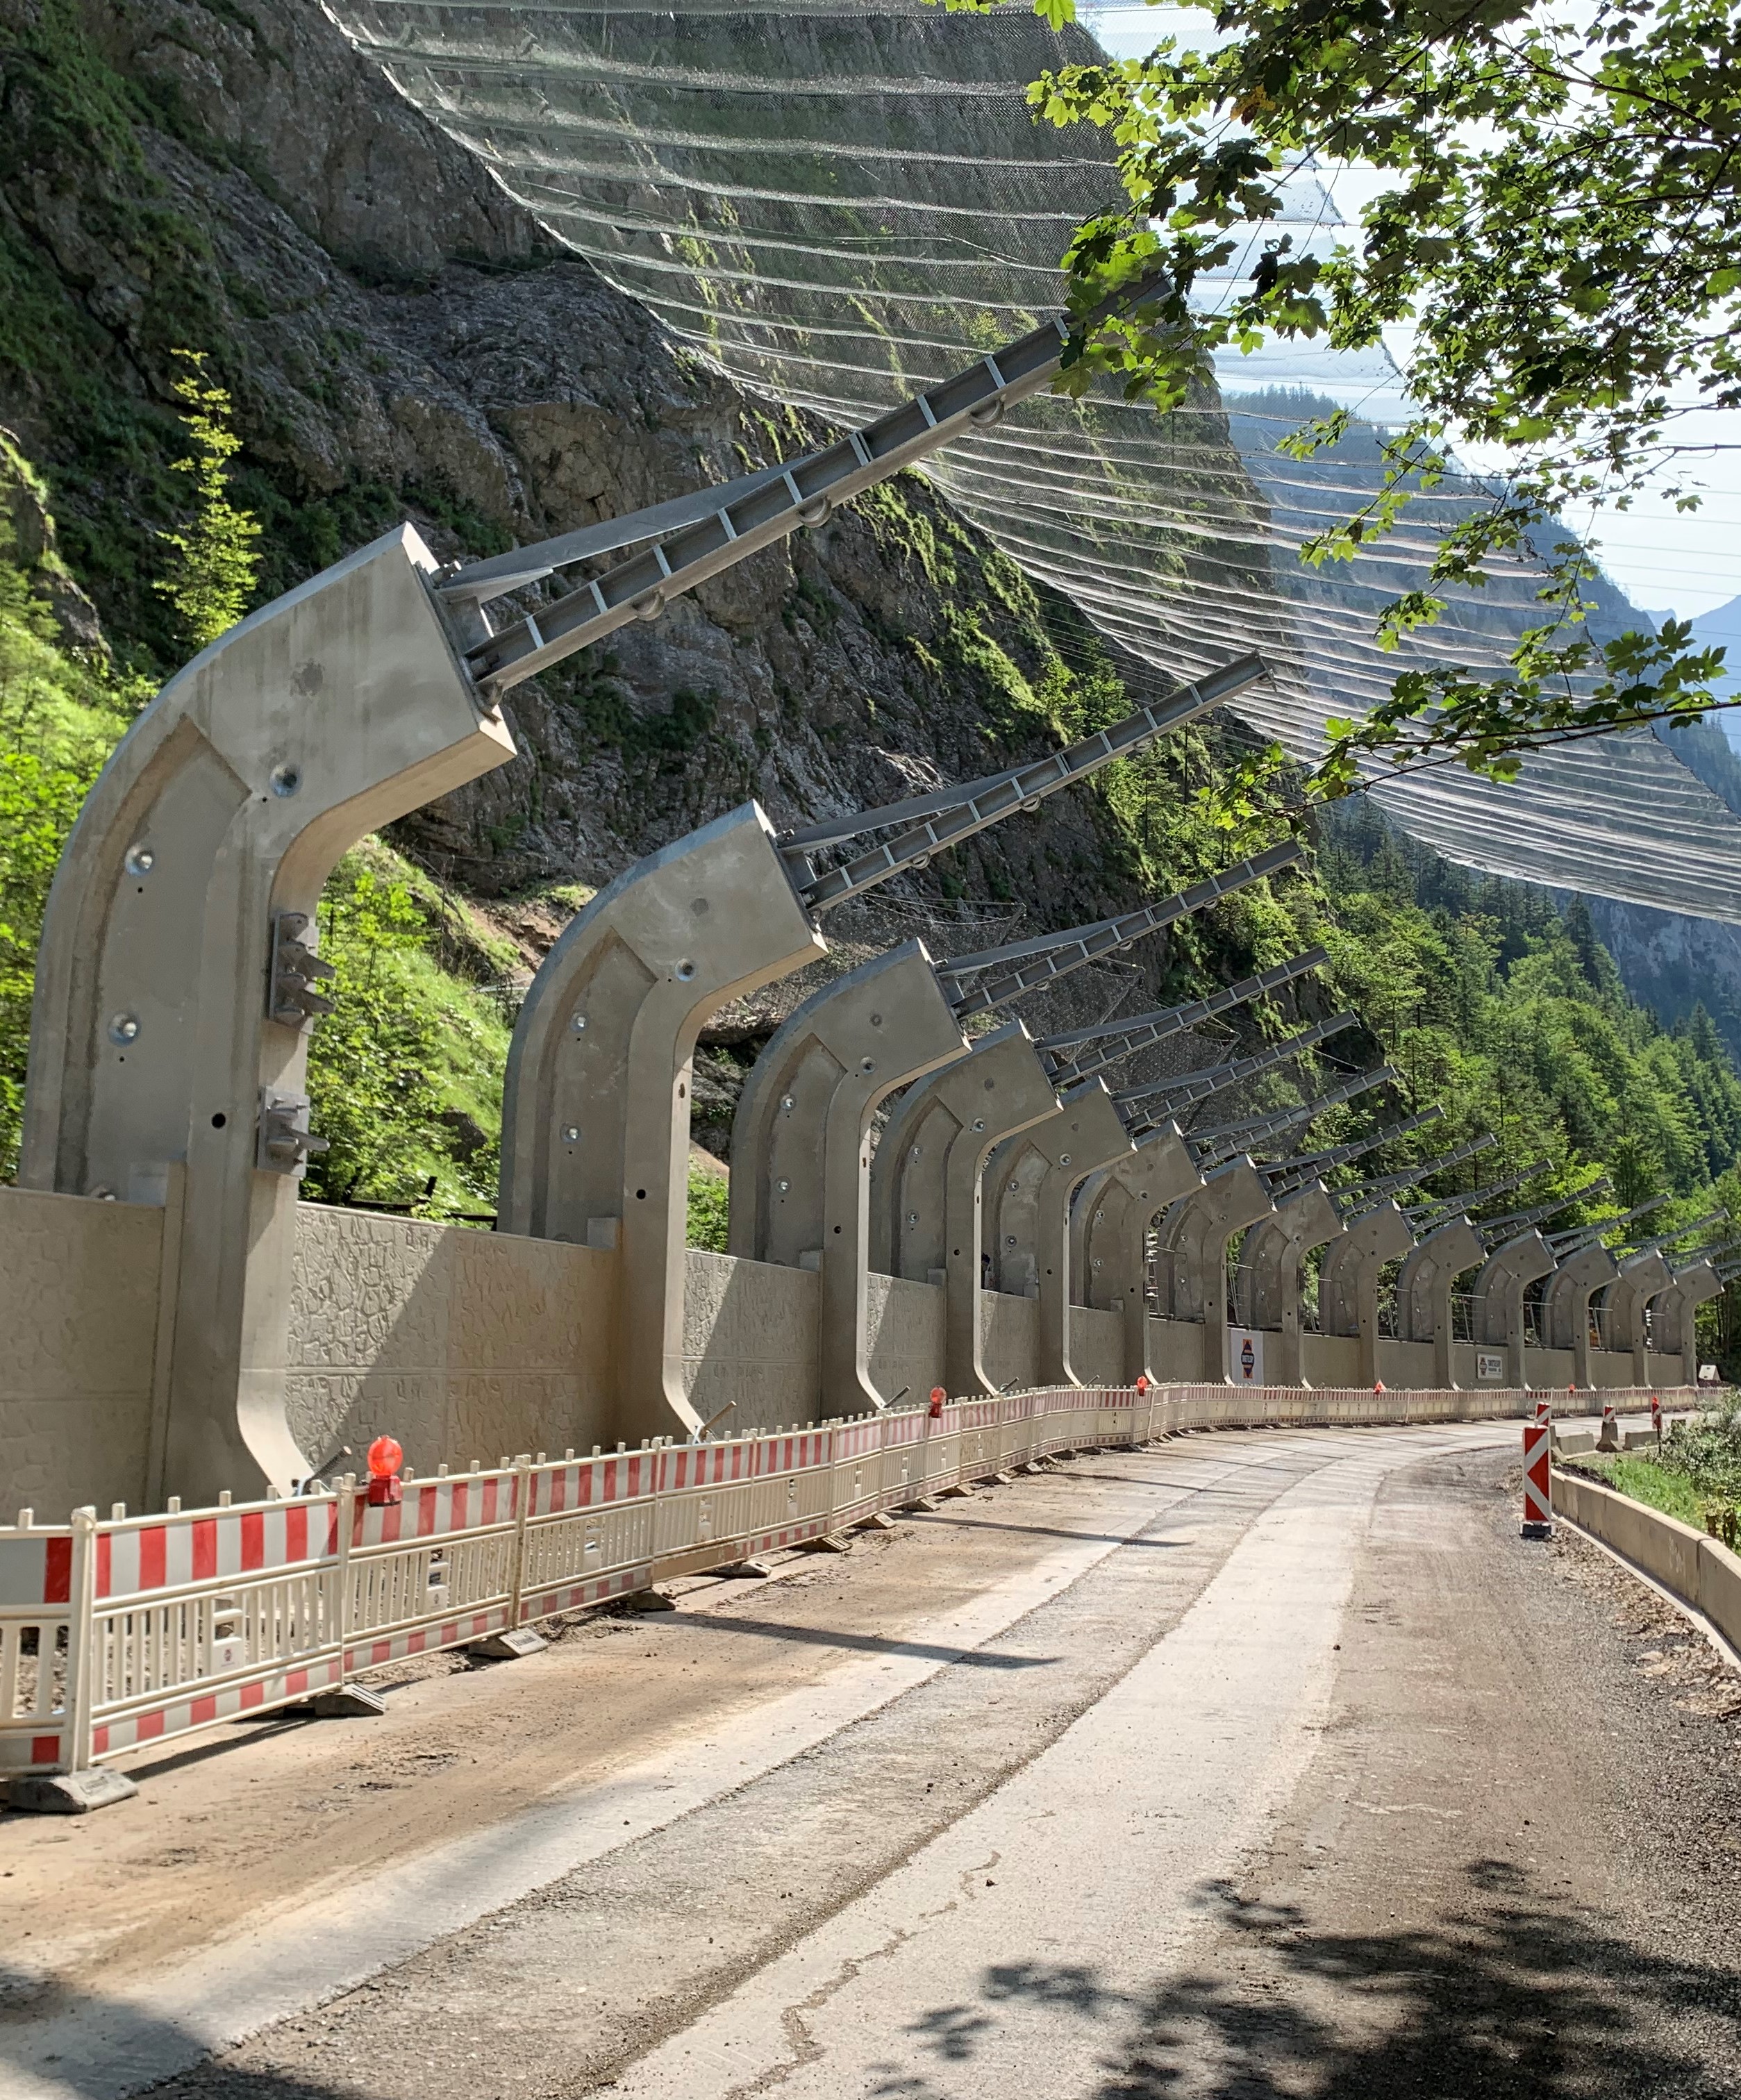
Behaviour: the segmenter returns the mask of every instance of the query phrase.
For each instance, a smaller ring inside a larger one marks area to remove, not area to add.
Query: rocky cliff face
[[[469,157],[421,120],[307,0],[0,0],[0,417],[48,481],[66,554],[122,649],[167,670],[184,652],[151,580],[186,493],[171,468],[184,448],[170,390],[176,348],[200,349],[236,404],[240,493],[266,526],[267,590],[279,590],[408,514],[441,555],[486,552],[632,510],[791,452],[808,435],[788,412],[740,392],[544,236]],[[753,793],[779,819],[875,803],[1054,747],[1059,724],[1123,711],[1117,685],[1061,672],[1058,649],[1080,667],[1095,647],[1075,613],[1042,593],[910,475],[513,696],[517,762],[403,826],[399,841],[440,877],[491,900],[533,947],[555,924],[537,892],[605,880],[634,858]],[[1061,797],[941,862],[923,880],[932,900],[1001,902],[1039,927],[1097,915],[1230,855],[1163,814],[1201,753],[1189,740],[1153,768],[1146,817],[1086,792]],[[1247,967],[1259,934],[1235,905],[1197,942],[1200,960],[1223,973]],[[1148,989],[1167,981],[1167,948],[1157,940],[1132,953]]]

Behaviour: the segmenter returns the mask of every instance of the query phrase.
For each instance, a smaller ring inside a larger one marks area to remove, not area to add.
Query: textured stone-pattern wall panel
[[[1030,1387],[1038,1382],[1038,1299],[982,1290],[981,1296],[982,1363],[991,1383],[1000,1389]]]
[[[1359,1338],[1309,1334],[1302,1335],[1302,1372],[1306,1383],[1312,1387],[1347,1388],[1360,1384],[1360,1361]]]
[[[1432,1343],[1411,1342],[1382,1337],[1377,1344],[1377,1357],[1379,1375],[1387,1386],[1431,1388],[1435,1382],[1435,1352]]]
[[[61,1522],[77,1504],[143,1503],[164,1212],[159,1208],[0,1186],[0,1277],[8,1329],[0,1360],[0,1512],[8,1522],[19,1507],[32,1507],[41,1520]]]
[[[312,1461],[346,1443],[357,1457],[376,1434],[393,1434],[419,1469],[540,1449],[587,1449],[604,1439],[611,1392],[610,1346],[618,1257],[561,1242],[496,1234],[310,1204],[299,1209],[289,1381],[289,1415],[293,1434]]]
[[[1563,1391],[1573,1379],[1574,1358],[1571,1350],[1543,1349],[1527,1348],[1524,1353],[1526,1384],[1532,1390],[1543,1388]],[[1678,1357],[1670,1360],[1678,1364]]]
[[[819,1417],[818,1341],[819,1277],[810,1272],[690,1249],[688,1253],[684,1335],[684,1376],[686,1396],[705,1421],[731,1401],[734,1410],[716,1427],[716,1435],[734,1436],[760,1429],[808,1423]]]
[[[1112,1386],[1123,1383],[1123,1314],[1107,1310],[1073,1305],[1069,1311],[1071,1357],[1076,1374],[1084,1384]]]
[[[1218,1355],[1211,1364],[1205,1360],[1205,1348],[1214,1346],[1214,1335],[1207,1336],[1202,1323],[1151,1317],[1149,1321],[1150,1351],[1149,1360],[1157,1379],[1164,1382],[1193,1383],[1209,1377],[1219,1383],[1223,1372]]]
[[[1592,1349],[1589,1353],[1590,1374],[1593,1385],[1598,1389],[1632,1387],[1633,1382],[1633,1361],[1630,1352],[1612,1352]]]
[[[945,1292],[938,1286],[871,1273],[867,1280],[869,1363],[871,1382],[885,1401],[892,1404],[904,1386],[908,1388],[903,1405],[923,1398],[943,1379],[945,1360]]]

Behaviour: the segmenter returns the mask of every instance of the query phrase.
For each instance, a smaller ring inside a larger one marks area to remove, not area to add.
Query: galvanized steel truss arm
[[[1452,1198],[1435,1198],[1413,1207],[1407,1213],[1421,1233],[1433,1230],[1487,1202],[1511,1193],[1549,1170],[1551,1162],[1542,1160],[1510,1176],[1502,1178]]]
[[[1329,958],[1325,949],[1314,948],[1292,960],[1192,1003],[1054,1035],[1038,1046],[1056,1083],[1061,1089],[1094,1076],[1113,1065],[1175,1035],[1280,988],[1320,966]],[[1101,1046],[1077,1056],[1070,1053],[1090,1043]]]
[[[1417,1185],[1430,1176],[1450,1169],[1497,1144],[1497,1138],[1489,1132],[1451,1154],[1391,1174],[1360,1182],[1347,1189],[1331,1192],[1351,1224],[1395,1192]]]
[[[1122,721],[1045,758],[884,807],[833,819],[781,836],[778,846],[796,889],[813,916],[866,893],[893,876],[925,866],[933,854],[969,838],[1016,810],[1034,811],[1047,796],[1078,783],[1267,676],[1262,658],[1249,655],[1159,702],[1142,707]],[[894,830],[896,836],[830,868],[817,870],[815,855],[869,831]],[[1277,867],[1299,858],[1302,849],[1295,846]]]
[[[1437,1105],[1355,1140],[1319,1152],[1264,1164],[1262,1168],[1276,1194],[1290,1193],[1308,1182],[1392,1140],[1409,1135],[1442,1118],[1443,1110]],[[1386,1066],[1365,1079],[1363,1092],[1382,1083],[1383,1077],[1396,1077],[1395,1068]]]
[[[1186,1140],[1199,1164],[1206,1168],[1231,1158],[1258,1142],[1274,1138],[1311,1122],[1320,1114],[1399,1075],[1395,1069],[1388,1065],[1353,1077],[1329,1092],[1302,1104],[1293,1105],[1247,1121],[1210,1131],[1189,1132]]]
[[[959,1019],[963,1021],[1132,945],[1135,942],[1297,862],[1304,853],[1301,844],[1289,841],[1167,898],[1091,924],[940,962],[935,966]]]
[[[1476,1223],[1475,1229],[1490,1248],[1506,1240],[1527,1232],[1574,1203],[1605,1194],[1611,1185],[1609,1177],[1603,1176],[1580,1189],[1525,1211]]]
[[[1138,1115],[1127,1120],[1135,1136],[1168,1119],[1180,1108],[1207,1097],[1232,1084],[1256,1076],[1310,1050],[1333,1035],[1360,1024],[1360,1016],[1346,1011],[1245,1059],[1126,1091],[1114,1097],[1121,1110],[1137,1107]]]
[[[1104,318],[1136,309],[1163,287],[1159,278],[1148,278],[1073,322],[1059,317],[815,452],[770,473],[713,491],[707,511],[666,535],[655,520],[659,512],[685,514],[692,499],[679,499],[633,521],[661,535],[628,559],[465,651],[472,677],[493,698],[632,620],[656,619],[671,600],[801,527],[821,523],[835,508],[936,451],[969,428],[989,428],[1012,404],[1042,389],[1056,377],[1071,346]],[[494,561],[491,576],[462,569],[436,588],[456,605],[472,605],[580,558],[588,545],[584,536],[568,535]]]

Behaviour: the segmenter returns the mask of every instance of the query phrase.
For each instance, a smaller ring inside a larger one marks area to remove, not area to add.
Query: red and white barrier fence
[[[360,1671],[421,1652],[453,1647],[650,1585],[828,1534],[877,1513],[1062,1450],[1139,1443],[1173,1430],[1223,1427],[1498,1418],[1526,1411],[1523,1393],[1234,1388],[1221,1385],[1051,1389],[922,1406],[727,1440],[516,1461],[403,1483],[399,1500],[378,1500],[355,1482],[304,1498],[102,1521],[84,1509],[65,1527],[0,1526],[0,1776],[81,1770],[131,1748],[335,1689]]]

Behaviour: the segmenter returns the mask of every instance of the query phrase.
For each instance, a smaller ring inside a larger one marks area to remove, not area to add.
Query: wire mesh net
[[[843,424],[860,421],[1032,325],[1060,302],[1058,260],[1074,226],[1120,196],[1104,135],[1033,121],[1025,88],[1043,69],[1101,55],[1085,28],[1053,33],[1019,0],[972,15],[893,0],[871,12],[839,0],[744,7],[694,0],[675,11],[626,0],[592,9],[528,0],[486,7],[420,0],[337,0],[333,12],[412,101],[478,155],[511,194],[681,339],[751,390]],[[1297,552],[1313,530],[1373,492],[1375,436],[1358,428],[1334,453],[1302,464],[1276,449],[1303,412],[1298,389],[1398,398],[1388,362],[1284,343],[1225,370],[1225,395],[1163,416],[1104,390],[1080,404],[1042,395],[936,456],[923,471],[1031,575],[1068,594],[1100,630],[1170,678],[1192,677],[1255,646],[1274,675],[1237,704],[1253,729],[1307,761],[1322,752],[1326,718],[1369,707],[1411,661],[1495,667],[1520,629],[1538,620],[1539,567],[1496,567],[1484,590],[1449,589],[1446,617],[1389,656],[1373,640],[1373,614],[1386,598],[1422,583],[1435,532],[1481,494],[1454,478],[1418,501],[1404,530],[1347,564],[1302,567]],[[1499,788],[1452,765],[1374,788],[1386,810],[1412,834],[1456,861],[1498,874],[1741,921],[1741,826],[1660,740],[1644,732],[1532,756],[1518,785]],[[1333,238],[1337,215],[1324,188],[1306,171],[1289,183],[1283,228],[1307,245]],[[1254,242],[1205,288],[1211,302],[1235,289]],[[1625,611],[1608,592],[1597,626]]]

